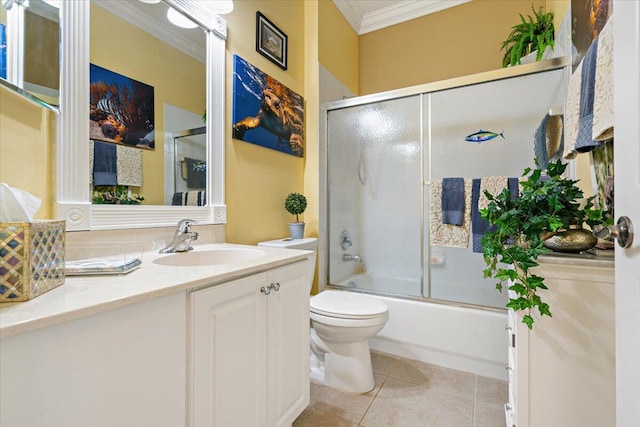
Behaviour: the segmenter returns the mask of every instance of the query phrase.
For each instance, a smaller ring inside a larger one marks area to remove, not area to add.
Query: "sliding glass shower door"
[[[421,240],[421,103],[419,94],[411,97],[391,100],[335,110],[328,112],[328,215],[329,237],[329,283],[402,295],[420,296],[422,275]]]

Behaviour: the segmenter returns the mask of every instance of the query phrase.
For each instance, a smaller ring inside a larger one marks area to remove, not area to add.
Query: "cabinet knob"
[[[265,294],[265,295],[269,295],[271,292],[272,287],[273,285],[264,287],[266,286],[261,287],[261,292]]]
[[[279,291],[280,287],[280,285],[277,281],[276,283],[272,283],[269,287],[275,291]]]

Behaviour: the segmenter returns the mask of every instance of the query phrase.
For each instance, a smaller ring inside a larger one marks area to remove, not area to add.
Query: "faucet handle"
[[[183,233],[190,232],[190,228],[192,224],[197,224],[196,220],[187,219],[183,219],[178,222],[177,227],[177,231]]]

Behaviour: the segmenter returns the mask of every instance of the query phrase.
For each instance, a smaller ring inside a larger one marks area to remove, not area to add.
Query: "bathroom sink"
[[[169,266],[206,266],[232,264],[246,261],[258,258],[266,255],[263,251],[258,249],[236,248],[228,248],[224,249],[212,249],[199,251],[195,248],[193,251],[176,253],[161,257],[153,261],[154,264]]]

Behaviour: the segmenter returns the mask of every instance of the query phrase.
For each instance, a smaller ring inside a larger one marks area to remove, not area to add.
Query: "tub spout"
[[[359,262],[360,260],[360,255],[358,254],[343,254],[343,261],[348,262]]]

